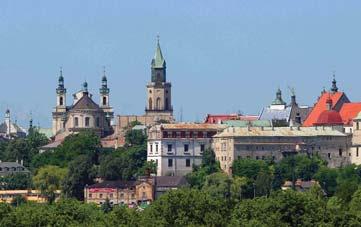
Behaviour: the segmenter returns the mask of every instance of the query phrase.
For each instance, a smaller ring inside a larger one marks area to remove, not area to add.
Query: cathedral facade
[[[109,97],[110,91],[107,85],[107,79],[104,71],[101,83],[102,83],[101,87],[99,91],[100,100],[99,104],[93,101],[92,94],[89,94],[87,81],[83,83],[82,89],[73,95],[73,102],[69,105],[67,105],[67,96],[66,98],[67,91],[64,84],[64,79],[61,69],[58,81],[58,86],[56,90],[57,102],[52,114],[53,120],[52,127],[55,137],[63,135],[66,136],[72,133],[78,132],[82,130],[91,130],[102,137],[112,134],[113,130],[111,124],[113,117],[113,110],[109,103]]]

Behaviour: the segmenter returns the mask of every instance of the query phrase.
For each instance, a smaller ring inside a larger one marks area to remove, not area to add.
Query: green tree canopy
[[[36,189],[40,190],[43,195],[47,197],[49,202],[53,202],[55,199],[56,190],[61,190],[62,182],[64,181],[65,177],[67,174],[67,169],[65,168],[61,168],[57,166],[53,166],[49,165],[50,166],[45,166],[39,169],[36,174],[33,178],[33,181]]]

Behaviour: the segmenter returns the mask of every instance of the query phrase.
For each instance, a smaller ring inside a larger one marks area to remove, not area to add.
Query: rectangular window
[[[357,147],[356,150],[356,157],[359,157],[359,147]]]
[[[158,143],[156,143],[155,152],[158,153]]]
[[[168,132],[164,131],[163,132],[163,138],[168,138]]]
[[[188,152],[189,150],[189,145],[188,144],[184,144],[184,152]]]
[[[190,162],[191,164],[190,159],[186,159],[186,167],[190,167],[191,166]]]
[[[181,138],[185,138],[185,131],[181,131],[180,136]]]
[[[100,127],[100,120],[98,116],[96,119],[96,127]]]
[[[74,126],[77,127],[79,126],[79,121],[78,117],[75,117],[74,120]]]
[[[197,138],[198,137],[199,138],[203,138],[204,137],[203,132],[198,132]]]
[[[339,156],[342,157],[342,149],[339,149]]]
[[[150,151],[152,154],[153,150],[153,146],[154,145],[150,144]]]
[[[92,198],[92,194],[90,192],[89,194],[89,198]]]
[[[85,127],[89,127],[90,123],[90,118],[89,117],[85,117]]]
[[[110,193],[109,196],[110,199],[113,199],[113,193]]]
[[[173,165],[173,159],[168,159],[168,167],[172,167]]]
[[[168,144],[168,152],[172,152],[172,144]]]
[[[99,194],[99,198],[102,199],[103,198],[103,194]]]
[[[200,147],[200,151],[203,152],[205,151],[205,144],[201,144]]]
[[[328,153],[328,157],[330,160],[331,156],[331,153]]]

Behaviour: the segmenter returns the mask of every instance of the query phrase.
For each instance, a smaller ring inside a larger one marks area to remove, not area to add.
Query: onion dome
[[[84,92],[88,92],[88,83],[85,81],[83,84],[83,90]]]

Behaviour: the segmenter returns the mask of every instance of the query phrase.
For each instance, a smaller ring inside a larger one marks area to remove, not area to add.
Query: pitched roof
[[[291,106],[287,106],[286,108],[282,109],[273,109],[269,107],[265,107],[262,111],[261,116],[260,114],[259,120],[286,120],[287,122],[289,121],[292,108]]]
[[[257,127],[271,127],[272,125],[271,121],[267,120],[257,120],[253,121],[235,120],[228,120],[230,121],[225,121],[222,123],[228,126],[237,127],[238,127],[256,126]]]
[[[300,128],[292,127],[294,128],[288,127],[273,127],[275,128],[269,127],[252,127],[248,128],[240,127],[230,127],[215,135],[214,138],[227,137],[297,137],[320,136],[347,136],[347,135],[337,130],[332,127],[324,126],[326,127],[298,127]]]
[[[344,124],[347,125],[352,125],[352,120],[357,117],[358,113],[360,113],[361,111],[361,102],[356,102],[358,103],[347,103],[343,104],[343,105],[339,113],[340,113],[342,119]]]
[[[317,121],[322,112],[323,112],[328,109],[326,104],[328,99],[331,98],[332,102],[332,108],[333,110],[335,106],[339,106],[342,101],[346,103],[350,102],[349,101],[344,92],[324,92],[319,99],[306,119],[303,125],[309,127],[314,125]]]
[[[162,68],[166,66],[166,63],[164,58],[163,57],[159,42],[159,41],[158,39],[157,46],[154,58],[153,57],[152,62],[151,64],[153,68]]]
[[[93,109],[97,110],[100,109],[98,105],[90,98],[86,92],[84,92],[82,97],[80,99],[71,109],[74,110],[89,109]]]
[[[136,181],[126,181],[118,180],[116,181],[104,181],[100,183],[98,183],[88,186],[88,188],[125,188],[134,187],[136,185]]]
[[[157,176],[156,179],[156,183],[157,187],[180,187],[188,184],[186,178],[183,176]]]

